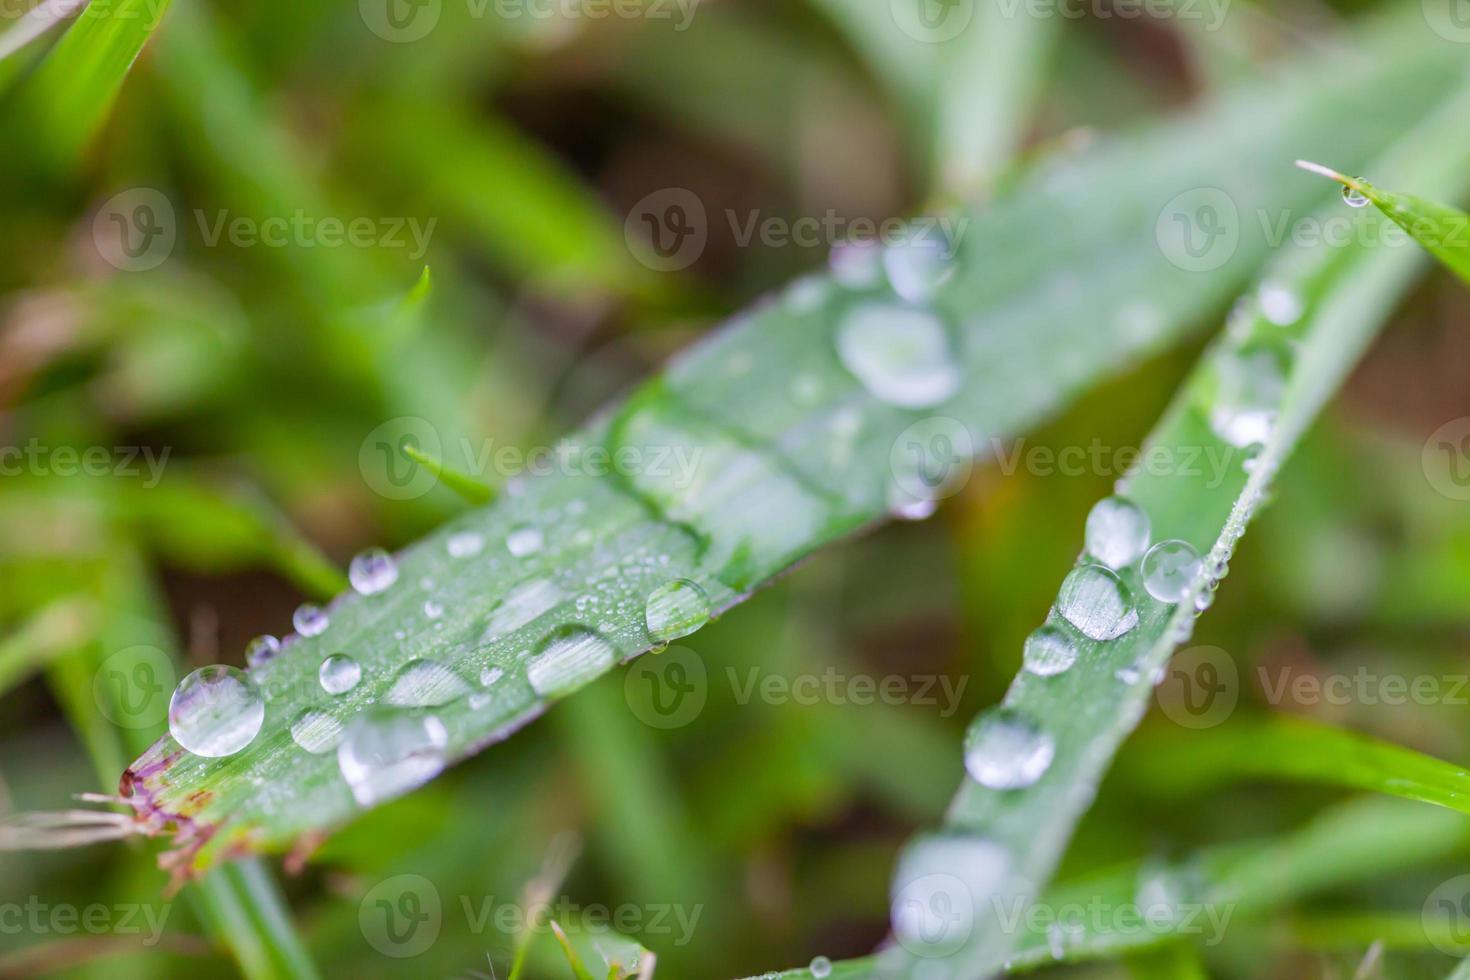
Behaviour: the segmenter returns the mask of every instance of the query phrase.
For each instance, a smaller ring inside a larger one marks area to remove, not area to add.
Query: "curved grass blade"
[[[953,423],[989,439],[1033,425],[1085,385],[1157,349],[1226,299],[1266,252],[1263,231],[1243,221],[1236,250],[1214,275],[1201,276],[1171,262],[1153,239],[1138,240],[1137,215],[1168,210],[1170,199],[1203,186],[1274,209],[1301,206],[1308,188],[1271,179],[1269,164],[1299,146],[1353,145],[1369,156],[1436,103],[1458,74],[1459,59],[1427,50],[1417,32],[1385,33],[1373,55],[1353,54],[1346,74],[1313,61],[1287,70],[1301,85],[1247,91],[1203,113],[1038,169],[1010,196],[969,219],[946,278],[925,302],[901,303],[881,268],[903,267],[904,255],[860,249],[842,255],[842,282],[808,279],[677,357],[667,373],[557,446],[558,473],[526,481],[482,509],[464,515],[398,556],[396,584],[372,595],[345,595],[332,605],[325,633],[292,639],[282,654],[252,673],[267,698],[262,732],[243,752],[220,760],[194,756],[166,737],[133,764],[122,782],[145,821],[179,828],[180,869],[199,869],[238,851],[286,848],[297,836],[341,823],[503,737],[602,673],[741,600],[801,557],[888,516],[905,462],[899,437],[916,424]],[[939,329],[937,387],[924,394],[928,412],[900,403],[860,346],[839,357],[837,336],[856,311],[879,324],[916,311]],[[404,766],[354,767],[350,748],[313,753],[294,744],[291,723],[308,708],[371,734],[389,710],[426,734]],[[361,684],[336,696],[325,692],[317,675],[326,655],[346,651],[361,667]],[[355,783],[347,784],[337,756],[345,752]]]
[[[37,5],[15,20],[0,36],[0,61],[3,61],[29,45],[60,23],[74,14],[82,7],[85,0],[65,0],[61,3],[51,4],[45,3]],[[4,79],[12,69],[12,64],[0,69],[0,80]]]
[[[1155,542],[1178,541],[1203,558],[1188,569],[1178,603],[1159,601],[1146,588],[1139,562],[1142,550],[1114,560],[1116,574],[1085,554],[1063,585],[1049,622],[1076,652],[1076,664],[1056,676],[1020,673],[990,725],[1007,736],[1003,747],[991,750],[1008,760],[1023,752],[1040,763],[1026,770],[989,775],[978,763],[954,800],[943,832],[911,843],[892,886],[898,899],[936,873],[953,882],[952,904],[978,910],[974,929],[961,943],[935,948],[927,918],[894,923],[900,941],[881,958],[877,977],[985,977],[1001,967],[1017,939],[989,910],[993,899],[1003,904],[1030,897],[1051,875],[1116,750],[1141,718],[1158,675],[1176,647],[1192,634],[1194,618],[1209,606],[1238,540],[1263,501],[1276,472],[1419,271],[1415,251],[1371,248],[1380,214],[1364,211],[1347,246],[1293,247],[1274,260],[1256,296],[1242,305],[1147,442],[1142,459],[1216,459],[1227,463],[1216,478],[1193,466],[1143,467],[1120,482],[1118,490],[1143,510]],[[1470,142],[1462,122],[1470,108],[1470,88],[1462,81],[1430,121],[1402,142],[1381,168],[1443,193],[1463,192]],[[983,754],[988,741],[983,725],[975,733]]]
[[[1319,164],[1298,160],[1297,165],[1303,169],[1325,176],[1343,185],[1346,197],[1355,202],[1364,201],[1372,203],[1428,250],[1461,279],[1470,285],[1470,213],[1410,194],[1381,189],[1362,178],[1349,177]]]

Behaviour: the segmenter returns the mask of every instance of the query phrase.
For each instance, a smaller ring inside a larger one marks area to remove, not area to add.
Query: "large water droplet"
[[[645,620],[649,634],[656,640],[663,643],[692,634],[708,622],[711,614],[708,597],[702,587],[689,579],[676,579],[653,590],[646,599]]]
[[[337,747],[341,739],[343,729],[341,723],[333,716],[320,710],[308,708],[299,713],[290,725],[290,732],[294,742],[305,751],[314,754],[321,754]]]
[[[398,574],[396,563],[388,552],[380,548],[373,548],[360,553],[351,560],[349,567],[349,580],[354,590],[363,595],[372,595],[383,592],[396,581]]]
[[[477,554],[484,548],[484,536],[477,531],[461,531],[450,535],[446,543],[446,551],[451,557],[458,558],[472,557]]]
[[[1074,664],[1078,656],[1078,651],[1070,636],[1056,626],[1044,625],[1035,631],[1026,639],[1023,650],[1024,669],[1039,676],[1054,676],[1065,672]]]
[[[1007,709],[1001,708],[983,714],[972,724],[965,738],[965,766],[970,775],[980,784],[993,789],[1015,789],[1032,785],[1047,771],[1054,757],[1055,747],[1053,739],[1030,721]]]
[[[899,296],[912,303],[919,304],[927,303],[941,286],[955,275],[954,247],[940,231],[936,223],[929,232],[915,234],[883,251],[883,263],[890,285]]]
[[[271,635],[263,635],[253,638],[247,645],[245,651],[245,659],[248,666],[253,669],[261,666],[273,659],[280,651],[281,645],[278,639]]]
[[[318,674],[320,684],[327,693],[334,695],[346,693],[356,687],[361,678],[361,667],[354,659],[344,653],[335,653],[324,659],[320,666]]]
[[[584,685],[610,669],[616,659],[616,651],[606,638],[592,630],[581,626],[570,626],[557,631],[545,640],[527,669],[527,676],[534,691],[545,698],[567,693]]]
[[[1360,191],[1355,188],[1345,185],[1342,190],[1342,196],[1344,201],[1350,206],[1354,208],[1361,208],[1366,206],[1370,203],[1370,199]]]
[[[497,638],[518,629],[554,608],[563,598],[563,594],[556,584],[548,579],[533,579],[514,586],[492,611],[488,619],[484,633],[485,640]]]
[[[170,733],[183,748],[195,755],[212,758],[230,756],[242,750],[254,740],[262,725],[264,717],[264,702],[257,687],[243,671],[230,666],[216,665],[198,669],[187,675],[176,688],[169,703],[168,718]]]
[[[808,969],[812,977],[816,980],[824,980],[832,975],[833,965],[830,959],[824,956],[817,956],[810,961]]]
[[[298,634],[304,637],[316,637],[325,631],[329,624],[328,614],[319,606],[308,603],[298,607],[293,615],[293,624]]]
[[[1266,442],[1274,427],[1286,382],[1286,369],[1283,352],[1267,345],[1235,351],[1220,358],[1216,365],[1218,388],[1209,416],[1211,428],[1221,439],[1238,448]]]
[[[1059,591],[1057,609],[1066,620],[1091,639],[1101,641],[1111,640],[1130,631],[1137,625],[1138,615],[1132,604],[1131,595],[1116,574],[1100,565],[1081,565],[1068,574]]]
[[[410,661],[399,670],[383,699],[389,704],[406,707],[437,707],[459,699],[469,693],[470,687],[460,676],[447,666],[433,659],[421,658]]]
[[[1138,560],[1147,548],[1150,534],[1150,520],[1141,507],[1124,497],[1114,496],[1099,501],[1092,509],[1087,517],[1085,529],[1085,545],[1088,553],[1111,568],[1120,569]]]
[[[443,769],[448,738],[444,725],[437,718],[381,708],[362,713],[349,723],[337,751],[339,769],[358,803],[366,807],[409,791],[433,778]]]
[[[869,240],[858,240],[836,244],[829,256],[829,269],[834,280],[849,289],[865,289],[873,287],[879,282],[882,272],[882,253],[877,243]]]
[[[538,528],[528,525],[522,525],[510,530],[506,540],[506,545],[511,554],[517,557],[525,557],[535,554],[542,549],[544,542],[543,534]]]
[[[482,670],[479,676],[480,684],[487,688],[492,686],[498,682],[504,674],[503,670],[498,667],[487,667]]]
[[[838,328],[837,349],[840,360],[873,396],[887,403],[906,408],[923,408],[935,406],[949,399],[960,389],[961,375],[950,348],[950,342],[944,326],[937,316],[929,312],[895,304],[867,303],[851,309]]]
[[[1157,544],[1146,554],[1141,567],[1141,572],[1146,589],[1153,598],[1161,602],[1175,604],[1184,599],[1201,568],[1201,560],[1196,550],[1183,540],[1169,540]]]
[[[891,924],[898,943],[909,952],[935,962],[958,951],[971,936],[974,924],[985,917],[1011,873],[1013,862],[1006,848],[992,840],[967,834],[925,834],[906,845],[900,855],[890,889]]]

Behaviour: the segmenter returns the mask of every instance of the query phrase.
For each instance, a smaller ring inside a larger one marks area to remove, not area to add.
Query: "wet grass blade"
[[[906,474],[900,435],[947,420],[985,438],[1022,431],[1093,382],[1172,341],[1190,324],[1223,305],[1266,253],[1265,234],[1248,221],[1214,275],[1191,272],[1160,240],[1138,234],[1138,214],[1163,214],[1201,186],[1260,207],[1291,209],[1316,200],[1313,181],[1280,181],[1278,161],[1325,144],[1371,157],[1438,102],[1459,74],[1458,52],[1427,52],[1419,33],[1385,31],[1375,57],[1354,56],[1348,74],[1315,62],[1284,70],[1301,84],[1249,90],[1202,113],[1035,169],[1010,195],[968,215],[958,251],[921,306],[941,333],[943,359],[917,409],[909,391],[895,393],[866,351],[837,341],[855,310],[874,315],[879,328],[906,308],[882,272],[904,282],[912,252],[847,251],[838,264],[842,279],[809,278],[686,351],[659,377],[558,445],[559,472],[524,482],[486,507],[463,515],[397,556],[395,584],[371,594],[342,596],[329,608],[330,626],[318,636],[296,638],[252,675],[266,698],[264,726],[247,749],[227,758],[203,759],[165,737],[133,764],[125,782],[142,817],[192,827],[179,841],[187,865],[199,869],[239,849],[278,849],[410,789],[446,765],[503,738],[604,672],[730,607],[810,552],[874,524],[911,501],[893,494]],[[310,753],[294,744],[290,725],[306,709],[370,734],[389,705],[426,735],[404,763],[356,770],[349,787],[334,751]],[[361,684],[337,696],[325,693],[317,676],[326,655],[347,651],[361,668]]]
[[[1305,161],[1297,161],[1298,167],[1328,177],[1344,186],[1346,198],[1355,203],[1370,202],[1433,254],[1448,268],[1470,285],[1470,213],[1411,194],[1381,189],[1362,178],[1349,177],[1327,167]]]
[[[947,897],[979,910],[974,930],[954,945],[935,949],[932,921],[895,922],[899,942],[882,957],[878,977],[915,977],[943,962],[945,977],[987,976],[1008,959],[1017,937],[988,911],[995,902],[1024,901],[1049,879],[1120,744],[1136,725],[1173,650],[1192,634],[1194,618],[1208,607],[1246,527],[1264,500],[1275,474],[1419,271],[1418,255],[1407,249],[1373,248],[1373,225],[1386,219],[1364,211],[1349,245],[1290,248],[1273,261],[1256,294],[1236,310],[1223,338],[1211,348],[1147,443],[1142,458],[1227,460],[1217,479],[1195,466],[1146,467],[1120,481],[1119,492],[1143,510],[1153,542],[1181,542],[1196,559],[1171,587],[1182,586],[1178,602],[1159,601],[1146,588],[1134,539],[1124,530],[1114,572],[1086,553],[1063,583],[1049,623],[1075,655],[1075,665],[1058,673],[1021,671],[996,714],[977,722],[967,753],[970,774],[952,803],[943,832],[914,841],[900,860],[892,891],[898,900],[935,874],[949,875],[956,893]],[[1383,161],[1382,168],[1445,194],[1463,193],[1470,141],[1462,122],[1470,107],[1470,89],[1463,81],[1436,114]],[[1107,558],[1107,547],[1091,542]]]

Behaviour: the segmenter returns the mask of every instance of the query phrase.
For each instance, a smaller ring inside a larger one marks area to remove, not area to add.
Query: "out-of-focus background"
[[[862,224],[992,193],[1032,154],[1069,152],[1089,135],[1180,112],[1292,53],[1334,43],[1342,22],[1371,14],[1371,1],[1020,4],[998,21],[976,5],[872,0],[365,0],[355,3],[174,0],[97,138],[75,161],[9,96],[0,198],[0,811],[66,808],[77,791],[112,791],[124,765],[162,730],[167,691],[193,665],[242,662],[252,636],[283,633],[302,598],[332,589],[346,558],[367,545],[402,546],[463,506],[443,485],[421,493],[387,476],[373,433],[403,417],[428,420],[462,469],[503,480],[494,451],[544,446],[730,314],[825,261],[829,247]],[[280,876],[297,927],[325,975],[504,976],[520,889],[575,839],[581,850],[556,898],[573,911],[606,909],[660,956],[660,977],[726,977],[870,952],[888,931],[887,880],[901,841],[939,818],[952,792],[965,722],[1001,695],[1079,546],[1082,520],[1154,422],[1199,349],[1191,344],[1111,381],[1011,449],[1101,447],[1079,468],[985,466],[933,522],[886,529],[829,551],[686,642],[710,668],[707,703],[673,729],[643,723],[616,675],[405,799],[362,815],[297,874]],[[1464,485],[1427,480],[1420,456],[1435,431],[1470,413],[1470,307],[1462,287],[1436,272],[1416,291],[1297,455],[1193,644],[1220,648],[1231,705],[1205,724],[1281,711],[1320,717],[1452,760],[1466,758],[1470,521]],[[154,846],[128,842],[41,854],[0,854],[0,974],[227,977],[237,970],[186,897],[165,898]],[[1150,746],[1199,718],[1154,709],[1070,847],[1064,874],[1287,830],[1319,810],[1332,791],[1246,784],[1198,793],[1132,774]],[[1418,905],[1451,870],[1431,867],[1304,900],[1289,914],[1233,928],[1210,962],[1237,977],[1352,977],[1366,951],[1356,940],[1308,942],[1289,922],[1325,908]],[[437,938],[412,959],[394,959],[360,914],[401,876],[437,902]],[[986,66],[1011,95],[955,123],[951,57]],[[1444,961],[1423,938],[1394,953],[1395,976],[1430,976]],[[1281,680],[1346,677],[1344,696],[1283,696]],[[1437,679],[1436,697],[1385,696],[1383,677]],[[566,976],[543,937],[530,975]],[[976,17],[1002,26],[956,46]],[[407,302],[422,302],[422,316],[396,333]],[[974,168],[948,171],[956,139]],[[129,708],[108,712],[115,677]]]

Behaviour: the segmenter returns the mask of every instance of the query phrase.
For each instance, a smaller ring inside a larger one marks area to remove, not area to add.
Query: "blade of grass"
[[[1325,176],[1343,185],[1349,196],[1358,195],[1353,199],[1369,201],[1434,255],[1448,268],[1470,285],[1470,213],[1411,194],[1380,189],[1362,178],[1351,178],[1319,164],[1298,160],[1297,165],[1305,170]]]
[[[889,512],[894,442],[923,414],[879,400],[846,368],[834,347],[839,321],[858,304],[891,309],[898,297],[882,281],[850,288],[813,278],[685,352],[657,379],[559,445],[566,467],[453,522],[397,557],[398,583],[380,594],[344,596],[332,605],[326,633],[298,639],[253,675],[268,697],[263,732],[245,751],[223,760],[191,756],[164,738],[134,764],[129,784],[141,813],[215,831],[190,840],[192,866],[200,869],[235,848],[281,848],[408,787],[346,786],[334,756],[303,754],[289,737],[289,723],[307,705],[344,722],[387,698],[410,660],[433,657],[472,687],[482,675],[495,680],[486,689],[432,709],[446,742],[422,771],[427,773],[509,735],[553,702],[656,643],[643,614],[650,593],[679,579],[695,582],[713,613],[728,608],[807,553],[881,520]],[[1348,81],[1313,61],[1290,68],[1292,97],[1263,86],[1188,119],[1038,169],[1013,194],[973,217],[948,279],[928,307],[954,330],[955,370],[970,383],[933,409],[986,436],[1017,432],[1044,416],[1085,385],[1156,349],[1228,296],[1264,253],[1265,235],[1245,222],[1232,260],[1215,275],[1201,277],[1175,265],[1137,231],[1137,213],[1155,214],[1179,193],[1207,184],[1268,208],[1302,204],[1308,185],[1270,179],[1269,159],[1290,159],[1290,147],[1354,140],[1365,155],[1437,103],[1459,64],[1426,49],[1417,31],[1384,33],[1377,59],[1354,55]],[[325,654],[346,650],[360,663],[364,682],[340,697],[326,697],[316,678]],[[1063,220],[1072,232],[1063,250],[1052,231]],[[431,622],[422,611],[429,598],[445,613]]]
[[[1345,247],[1292,248],[1272,262],[1259,295],[1238,313],[1223,339],[1214,345],[1147,442],[1143,459],[1156,452],[1178,461],[1195,449],[1235,463],[1215,485],[1196,468],[1144,469],[1120,481],[1119,491],[1140,506],[1151,522],[1153,541],[1182,540],[1204,557],[1178,605],[1150,598],[1135,557],[1112,579],[1085,556],[1064,586],[1052,619],[1077,651],[1076,665],[1056,677],[1021,672],[1003,702],[1006,717],[1043,742],[1049,765],[1023,789],[995,788],[967,779],[952,804],[943,834],[913,842],[893,885],[895,895],[964,854],[969,864],[955,873],[981,915],[960,946],[934,959],[922,934],[907,935],[881,957],[881,977],[989,975],[1008,958],[1016,938],[988,913],[992,897],[1003,903],[1030,896],[1049,878],[1117,749],[1141,717],[1158,674],[1177,645],[1191,635],[1193,618],[1208,606],[1244,529],[1262,503],[1276,472],[1420,269],[1413,251],[1370,248],[1372,227],[1381,217],[1360,214],[1358,232]],[[1401,143],[1382,167],[1448,194],[1464,192],[1470,141],[1462,120],[1470,109],[1470,88],[1463,81],[1431,120]],[[1262,385],[1245,408],[1231,389],[1247,371]],[[1268,421],[1243,439],[1233,427],[1247,408]],[[1261,440],[1256,454],[1243,466],[1247,445]],[[1282,291],[1295,309],[1283,316]]]
[[[42,3],[32,8],[14,22],[0,37],[0,62],[5,60],[30,44],[75,13],[87,0],[65,0],[58,3]],[[9,65],[0,70],[0,79],[11,69]]]
[[[496,494],[495,489],[472,476],[447,466],[435,457],[423,452],[416,445],[405,443],[400,446],[401,453],[408,459],[424,467],[449,489],[474,506],[481,506],[493,500]]]

